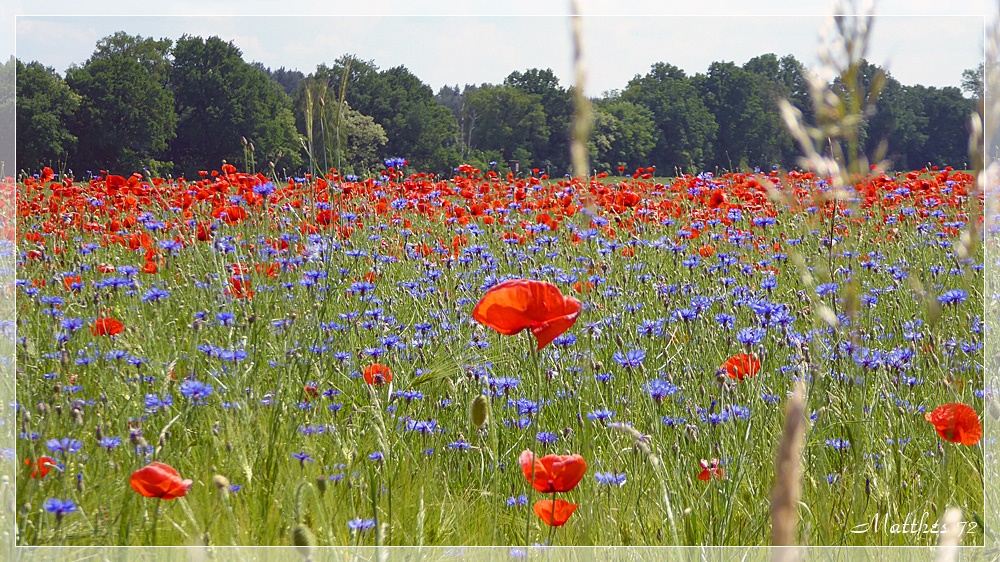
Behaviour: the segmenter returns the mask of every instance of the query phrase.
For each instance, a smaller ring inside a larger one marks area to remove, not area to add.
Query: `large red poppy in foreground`
[[[514,335],[527,328],[535,335],[539,351],[572,326],[582,310],[582,304],[575,298],[563,295],[555,285],[541,281],[519,279],[505,281],[489,289],[473,310],[473,319],[504,335]]]
[[[925,414],[925,419],[933,424],[940,437],[945,440],[970,446],[977,444],[981,439],[983,430],[977,414],[972,407],[963,403],[949,403],[938,407],[934,410]]]

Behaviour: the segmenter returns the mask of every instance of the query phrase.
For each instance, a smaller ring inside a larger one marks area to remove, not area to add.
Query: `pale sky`
[[[60,1],[16,2],[13,11],[0,14],[0,28],[15,29],[17,57],[24,61],[37,60],[63,74],[71,64],[82,64],[92,53],[97,40],[120,30],[136,35],[176,39],[185,33],[205,37],[216,35],[237,45],[247,61],[258,61],[273,69],[283,66],[309,72],[350,52],[382,69],[403,65],[436,91],[442,86],[501,82],[511,71],[551,67],[564,87],[573,84],[569,2],[470,0],[464,2],[371,0],[359,5],[306,0],[287,2],[199,0],[151,3],[117,0],[96,3]],[[817,68],[820,30],[827,24],[834,3],[812,2],[806,7],[793,0],[762,2],[707,0],[691,3],[596,0],[579,0],[583,23],[588,95],[623,87],[637,74],[645,74],[655,61],[672,63],[690,74],[705,72],[712,61],[730,61],[740,65],[760,53],[793,54],[808,67]],[[992,17],[993,4],[980,0],[953,3],[944,15],[940,0],[897,0],[878,2],[868,61],[885,66],[901,83],[931,86],[960,86],[962,70],[976,67],[983,59],[983,23]],[[8,34],[0,32],[0,57],[8,58],[16,47]]]

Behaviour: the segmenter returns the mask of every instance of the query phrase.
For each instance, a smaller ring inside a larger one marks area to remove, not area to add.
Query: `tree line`
[[[414,170],[448,173],[461,163],[507,171],[509,162],[517,161],[521,170],[539,168],[554,176],[569,172],[569,133],[573,111],[573,89],[562,85],[550,69],[514,70],[502,83],[443,87],[437,92],[403,66],[386,69],[348,54],[309,73],[247,62],[232,42],[185,35],[178,40],[145,38],[120,32],[100,40],[89,60],[69,68],[63,76],[39,63],[15,60],[0,66],[0,81],[16,72],[16,93],[0,87],[0,112],[17,112],[17,169],[30,174],[45,165],[80,177],[106,170],[121,174],[146,170],[155,175],[195,175],[201,170],[218,169],[224,161],[284,177],[334,168],[359,175],[378,172],[387,157],[405,157]],[[705,73],[687,74],[678,67],[660,61],[620,89],[592,98],[594,124],[589,146],[591,167],[600,172],[654,166],[662,173],[797,166],[799,152],[780,115],[778,101],[786,98],[810,120],[811,109],[805,68],[795,57],[764,54],[743,63],[713,62]],[[982,95],[983,67],[964,72],[962,88],[904,85],[887,73],[878,102],[862,131],[865,153],[873,154],[884,141],[895,169],[918,168],[928,164],[966,167],[969,119]],[[865,61],[860,76],[868,84],[882,69]]]

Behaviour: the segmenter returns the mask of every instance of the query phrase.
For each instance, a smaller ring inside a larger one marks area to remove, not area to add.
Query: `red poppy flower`
[[[711,192],[710,198],[708,203],[708,207],[712,209],[716,209],[728,203],[728,198],[725,192],[720,189],[716,189]]]
[[[79,289],[73,289],[72,285],[74,284],[81,283],[81,278],[78,276],[67,276],[63,278],[63,283],[66,290],[69,291],[79,292]]]
[[[243,276],[234,276],[230,278],[230,287],[223,292],[233,298],[239,299],[243,298],[252,299],[255,293],[253,289],[251,289],[248,281],[243,278]]]
[[[705,481],[709,481],[713,475],[720,480],[724,480],[724,473],[722,467],[721,469],[719,459],[714,459],[710,462],[704,459],[701,459],[699,464],[703,470],[698,476],[698,479]]]
[[[530,450],[525,450],[519,457],[519,463],[526,478],[533,485],[534,489],[542,493],[567,492],[572,490],[581,480],[587,469],[587,463],[581,455],[550,455],[537,459]],[[534,465],[534,480],[532,483],[532,465]]]
[[[97,336],[113,336],[121,333],[124,329],[122,322],[113,318],[98,318],[90,330],[92,335]]]
[[[133,473],[130,480],[131,487],[140,494],[146,497],[168,500],[184,496],[193,484],[191,479],[182,479],[173,467],[159,462],[153,462],[145,467]]]
[[[227,224],[232,225],[238,224],[248,217],[248,213],[243,207],[237,206],[231,206],[222,210],[222,213],[226,213],[223,219]]]
[[[56,467],[56,461],[50,457],[42,456],[33,461],[30,459],[25,459],[25,465],[29,467],[34,467],[30,475],[30,478],[44,478],[52,467]]]
[[[560,499],[554,500],[548,499],[536,502],[533,507],[534,511],[539,518],[549,526],[561,527],[565,524],[579,505]]]
[[[963,403],[949,403],[938,407],[931,412],[925,414],[925,419],[933,424],[939,436],[944,440],[971,446],[977,444],[981,439],[983,430],[977,414],[972,407]]]
[[[739,354],[731,357],[719,368],[724,370],[729,377],[742,381],[745,377],[752,377],[759,373],[761,366],[760,360],[751,354]]]
[[[392,381],[392,372],[390,368],[381,364],[376,363],[368,366],[364,369],[363,376],[367,384],[376,386],[380,386]]]
[[[198,241],[205,242],[211,240],[212,236],[212,232],[209,225],[202,223],[198,223],[196,226],[196,237]]]
[[[514,335],[527,328],[535,335],[539,351],[572,326],[582,310],[582,304],[573,297],[563,296],[555,285],[541,281],[519,279],[505,281],[489,289],[473,310],[473,319],[504,335]]]

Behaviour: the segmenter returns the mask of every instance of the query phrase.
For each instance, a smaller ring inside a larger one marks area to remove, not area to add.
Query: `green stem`
[[[162,501],[160,498],[156,498],[154,505],[154,511],[152,525],[152,537],[151,546],[157,546],[157,529],[158,517],[160,505]]]

